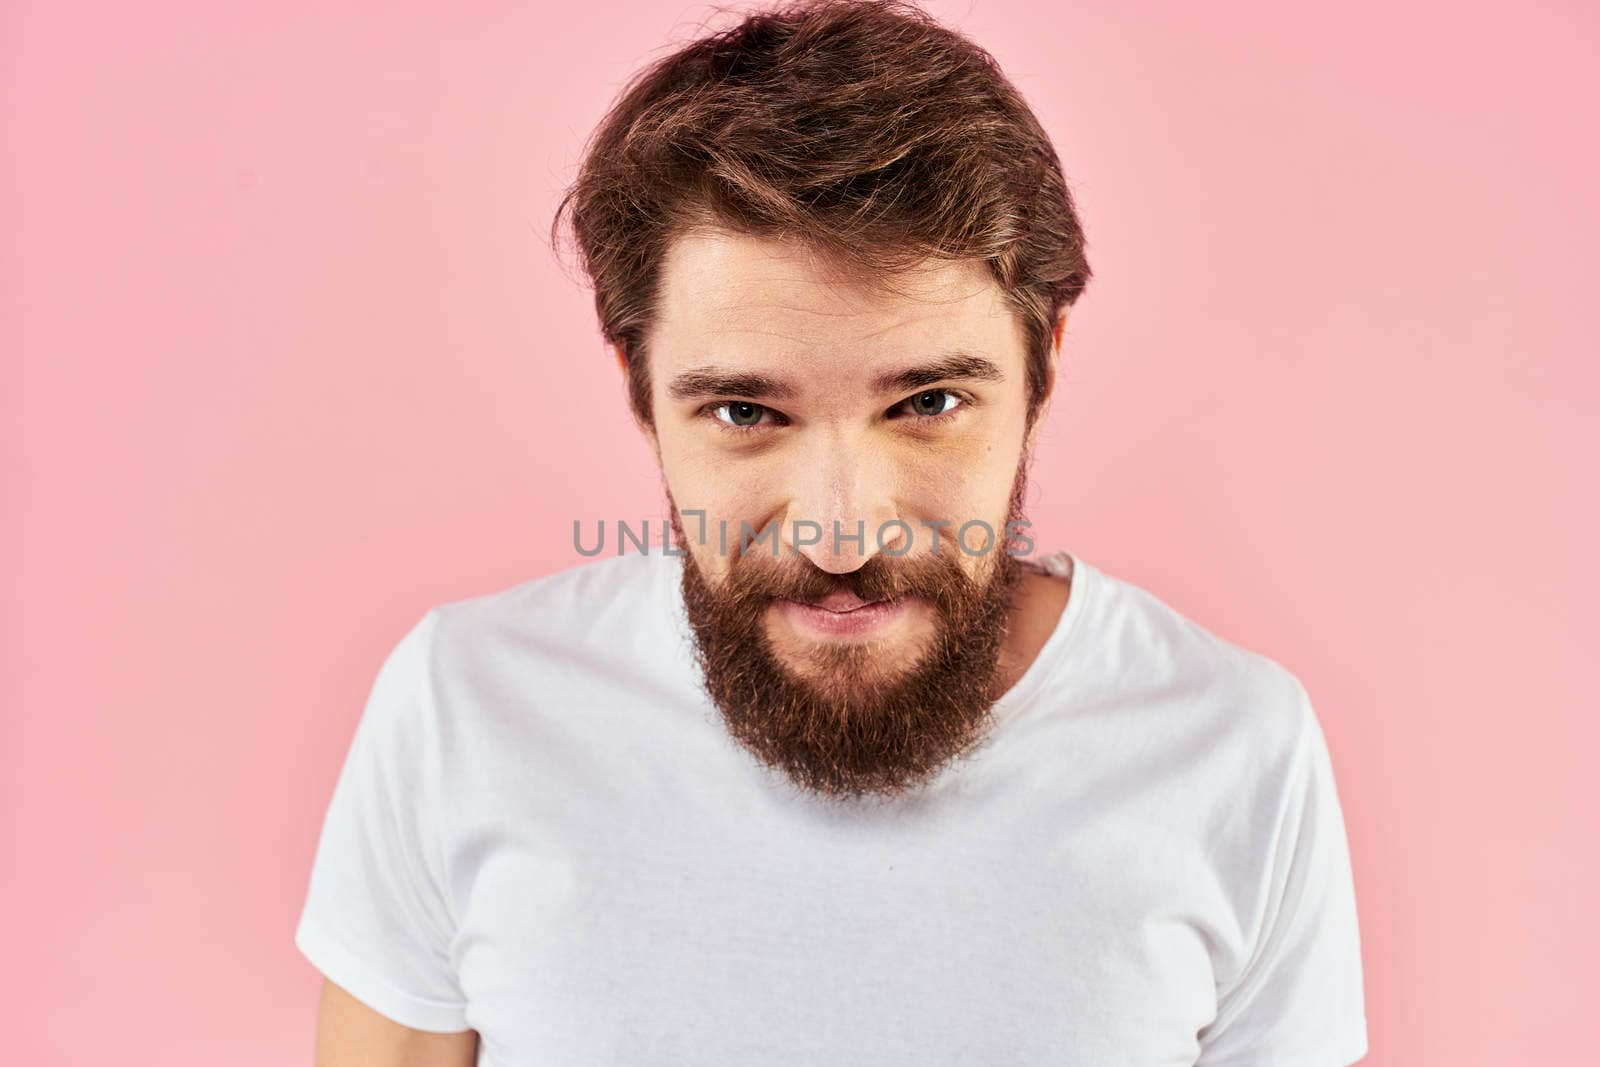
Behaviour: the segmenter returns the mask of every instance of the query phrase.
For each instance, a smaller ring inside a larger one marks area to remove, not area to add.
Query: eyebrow
[[[987,358],[956,352],[938,358],[930,363],[880,375],[873,380],[873,387],[878,393],[905,392],[946,380],[967,380],[1000,381],[1005,377],[999,366]]]
[[[781,379],[768,374],[736,372],[714,366],[704,366],[677,374],[668,384],[668,394],[674,401],[733,395],[762,400],[792,400],[797,394],[795,388]],[[943,381],[956,380],[1000,381],[1005,377],[999,366],[987,358],[954,351],[927,363],[878,375],[871,382],[872,389],[879,394],[907,392]]]

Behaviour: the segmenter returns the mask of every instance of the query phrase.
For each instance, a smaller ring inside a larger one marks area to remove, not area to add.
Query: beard
[[[1020,568],[1005,532],[1021,517],[1026,461],[1017,468],[1007,522],[978,561],[981,578],[964,571],[949,528],[941,534],[938,553],[915,551],[898,558],[878,552],[853,572],[833,575],[794,551],[775,557],[770,549],[734,553],[727,576],[714,587],[706,581],[691,553],[683,555],[682,594],[705,689],[733,739],[764,764],[813,794],[839,799],[901,795],[921,786],[982,739],[994,701],[998,666]],[[876,642],[809,642],[803,658],[809,671],[799,674],[779,659],[765,627],[768,610],[780,598],[810,604],[842,589],[868,602],[915,594],[935,610],[934,626],[910,665],[895,671],[896,651]],[[668,491],[671,520],[678,546],[688,549],[676,508]]]

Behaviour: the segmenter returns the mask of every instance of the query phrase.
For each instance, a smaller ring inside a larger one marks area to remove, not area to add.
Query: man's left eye
[[[901,402],[903,406],[908,407],[911,414],[926,418],[936,417],[948,413],[963,403],[961,398],[949,390],[927,390],[914,395]]]

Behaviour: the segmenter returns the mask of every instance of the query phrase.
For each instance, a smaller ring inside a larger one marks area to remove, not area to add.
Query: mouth
[[[817,601],[799,602],[806,606],[841,614],[855,611],[878,604],[888,603],[889,599],[870,601],[863,600],[848,591],[838,590]]]
[[[819,601],[807,603],[781,598],[774,604],[794,628],[813,639],[832,640],[863,640],[879,637],[896,620],[904,615],[913,597],[909,595],[877,601],[864,601],[850,593],[838,591]]]

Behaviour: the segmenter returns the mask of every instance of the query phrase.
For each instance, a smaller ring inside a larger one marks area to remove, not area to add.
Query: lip
[[[814,607],[836,613],[848,613],[886,601],[864,601],[852,593],[846,590],[837,590],[820,600],[812,602],[805,606]]]
[[[906,613],[911,597],[905,596],[883,601],[865,602],[846,592],[837,592],[813,605],[780,598],[775,604],[791,624],[803,634],[823,640],[862,640],[876,637]]]

